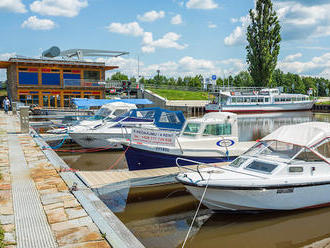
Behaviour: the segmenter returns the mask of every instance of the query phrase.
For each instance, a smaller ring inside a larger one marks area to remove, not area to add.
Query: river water
[[[277,248],[289,248],[307,246],[315,242],[330,238],[330,207],[311,210],[297,211],[289,211],[253,214],[214,213],[203,206],[200,210],[187,241],[185,247],[210,247]],[[145,187],[137,187],[132,183],[118,188],[104,187],[94,190],[106,204],[126,225],[146,247],[167,248],[181,247],[193,218],[198,203],[185,189],[182,185],[178,183]],[[282,125],[313,121],[330,122],[330,114],[317,114],[310,112],[289,112],[282,113],[255,115],[240,115],[238,121],[240,141],[250,141],[260,139]],[[72,168],[80,170],[105,170],[118,161],[116,169],[126,168],[126,163],[122,155],[123,151],[107,152],[94,153],[60,153],[60,155]],[[73,148],[68,144],[65,148]]]

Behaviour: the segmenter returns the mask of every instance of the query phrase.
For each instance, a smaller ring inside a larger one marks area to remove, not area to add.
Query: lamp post
[[[155,72],[157,72],[157,79],[159,85],[160,83],[160,78],[159,73],[160,75],[160,70],[159,69]]]

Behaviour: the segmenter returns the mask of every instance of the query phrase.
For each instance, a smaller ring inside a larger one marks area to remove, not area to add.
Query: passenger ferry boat
[[[243,91],[236,90],[221,91],[217,93],[213,102],[205,106],[205,111],[208,112],[220,112],[218,111],[227,112],[243,113],[250,112],[261,112],[284,111],[306,110],[310,110],[314,104],[315,100],[311,100],[307,95],[300,94],[280,93],[279,89],[267,89]]]

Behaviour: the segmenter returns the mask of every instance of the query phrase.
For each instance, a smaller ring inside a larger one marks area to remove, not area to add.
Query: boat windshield
[[[194,136],[198,134],[200,129],[201,124],[200,123],[190,122],[189,124],[188,122],[183,132],[183,135],[188,136]]]
[[[95,115],[89,118],[89,120],[100,120],[104,119],[109,116],[110,116],[110,115],[112,112],[112,110],[107,108],[102,108],[98,110]]]
[[[262,156],[269,156],[276,157],[284,159],[290,159],[296,155],[297,153],[301,151],[302,147],[293,144],[281,142],[279,141],[262,141],[260,142],[259,142],[251,148],[246,152],[245,151],[244,155],[261,157]]]

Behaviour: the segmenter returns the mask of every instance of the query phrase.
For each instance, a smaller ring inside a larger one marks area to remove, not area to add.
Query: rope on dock
[[[210,176],[211,178],[211,173],[209,173],[209,177],[203,193],[200,201],[194,216],[188,231],[183,244],[182,247],[183,248],[184,248],[185,245],[190,233],[192,229],[192,227],[194,223],[200,208],[204,197],[209,184]]]

